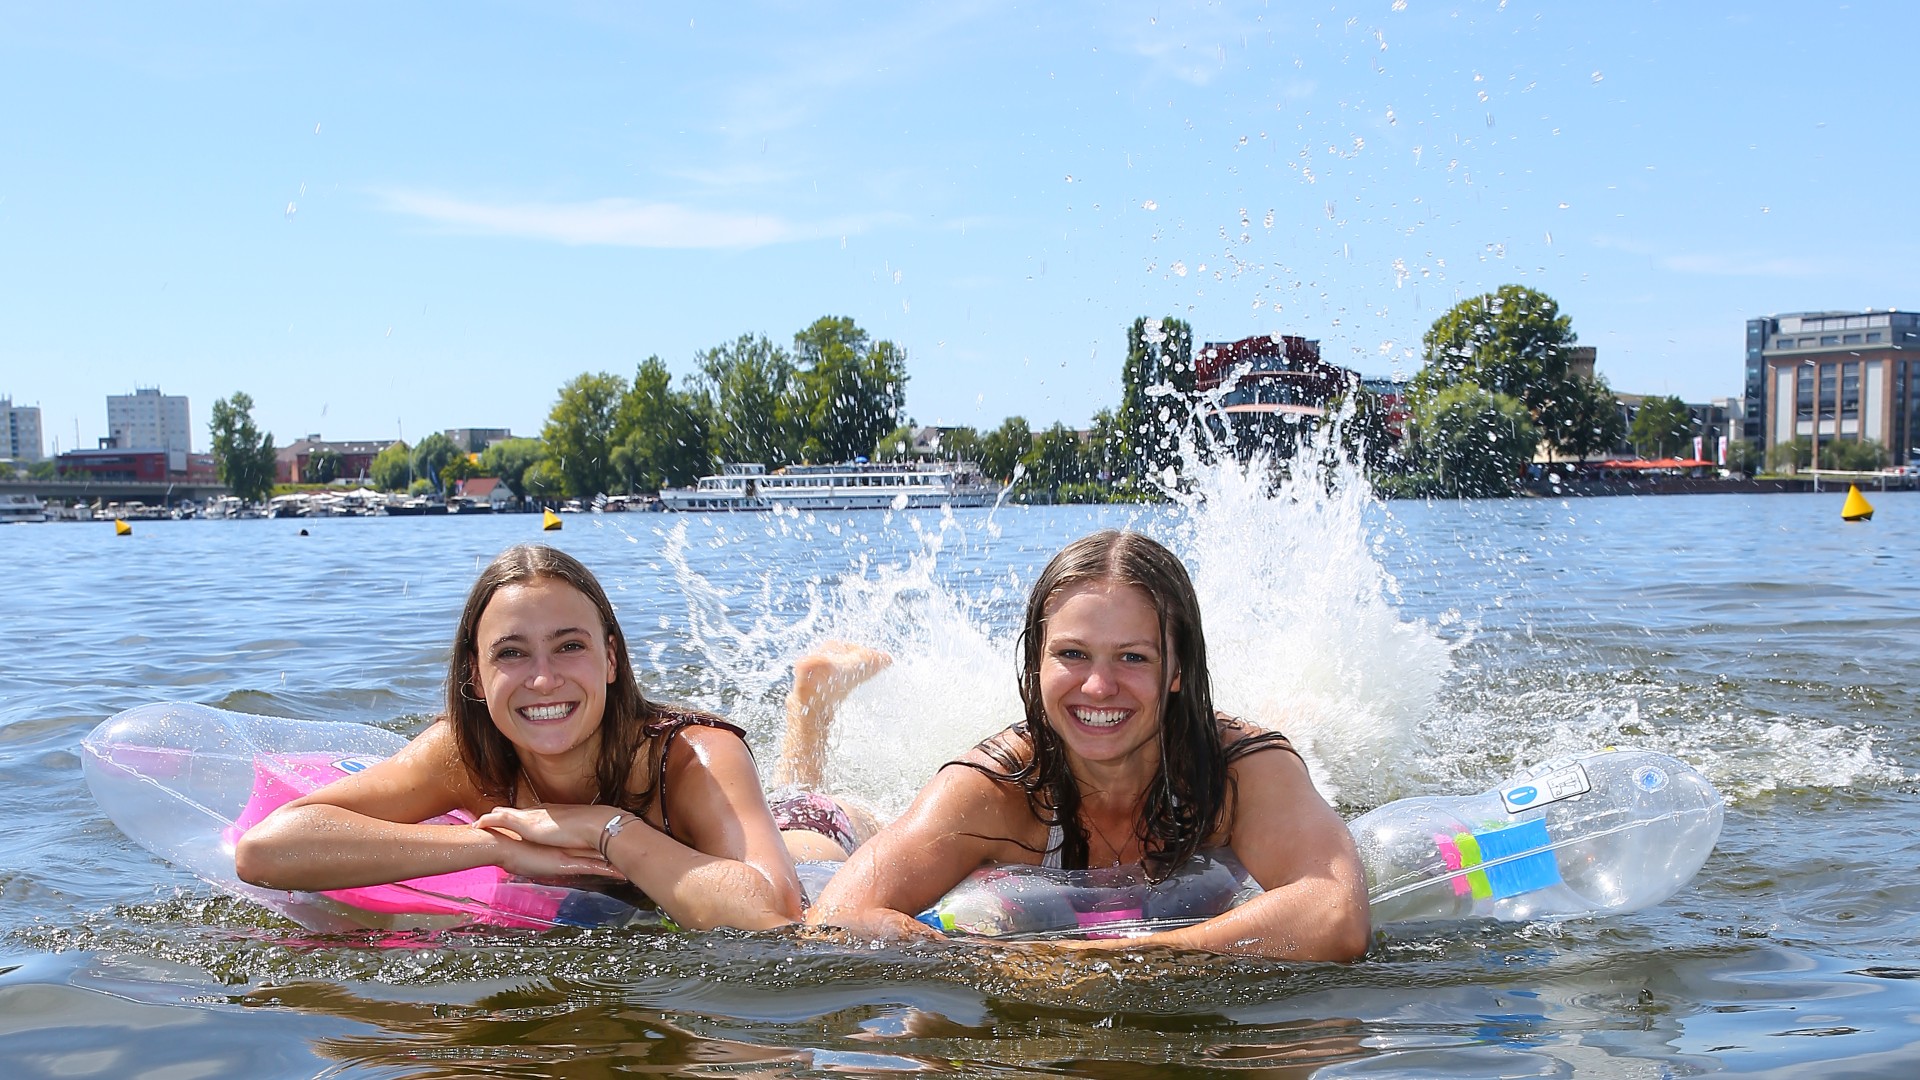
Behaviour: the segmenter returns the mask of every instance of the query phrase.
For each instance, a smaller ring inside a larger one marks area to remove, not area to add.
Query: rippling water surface
[[[1920,966],[1914,661],[1920,657],[1920,495],[1885,494],[1872,524],[1842,526],[1838,494],[1382,505],[1339,485],[1265,499],[1221,475],[1189,507],[752,517],[580,516],[544,535],[533,517],[142,523],[124,540],[103,524],[0,528],[7,676],[0,706],[0,1073],[8,1077],[800,1075],[926,1071],[972,1074],[1434,1076],[1915,1075]],[[1222,705],[1285,728],[1307,747],[1319,783],[1349,814],[1413,792],[1478,792],[1530,760],[1608,745],[1652,746],[1694,762],[1729,796],[1726,831],[1701,876],[1667,904],[1632,916],[1527,926],[1473,925],[1394,933],[1354,966],[1286,965],[1147,951],[1092,960],[973,944],[874,949],[777,933],[473,932],[411,937],[317,936],[207,887],[128,842],[92,805],[76,756],[80,736],[113,711],[161,698],[416,731],[435,710],[456,610],[476,569],[508,543],[543,538],[580,555],[610,586],[649,691],[722,708],[746,724],[769,761],[788,662],[811,641],[847,635],[891,648],[901,660],[849,702],[837,732],[833,783],[886,807],[899,807],[936,764],[1012,715],[1011,634],[1026,584],[1058,545],[1107,523],[1146,529],[1178,545],[1201,586]]]

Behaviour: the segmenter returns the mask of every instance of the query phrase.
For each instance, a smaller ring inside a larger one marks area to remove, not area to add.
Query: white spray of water
[[[950,543],[991,542],[999,533],[991,519],[976,520],[970,530],[947,511],[930,526],[922,516],[907,517],[916,547],[901,561],[881,561],[857,552],[841,571],[796,578],[783,566],[760,572],[752,589],[725,589],[695,568],[685,521],[669,530],[664,554],[687,601],[687,643],[702,660],[698,700],[724,708],[766,747],[778,744],[784,694],[794,660],[830,640],[850,641],[888,652],[894,663],[854,693],[838,710],[829,743],[828,790],[853,795],[887,814],[899,813],[938,767],[1018,716],[1009,636],[990,612],[1005,608],[1021,589],[1011,577],[959,585],[940,576],[941,558]],[[808,543],[822,533],[839,537],[851,526],[802,514],[776,514],[765,521],[769,536]],[[755,538],[743,533],[713,546],[731,548],[749,545]],[[890,530],[897,519],[888,513],[879,525]],[[846,536],[856,547],[869,536]]]
[[[1192,467],[1170,507],[1135,515],[1137,526],[1172,546],[1192,570],[1205,622],[1218,707],[1289,734],[1306,755],[1321,790],[1351,805],[1372,805],[1400,793],[1417,771],[1416,734],[1449,671],[1448,647],[1430,627],[1404,617],[1394,603],[1395,584],[1377,559],[1378,532],[1388,520],[1357,468],[1308,441],[1295,463],[1331,461],[1271,486],[1267,459]],[[830,745],[829,787],[896,814],[943,763],[1020,716],[1014,673],[1015,640],[1026,587],[1019,578],[1078,534],[1049,538],[1046,550],[1000,552],[1001,530],[993,517],[958,520],[948,513],[937,520],[887,515],[881,528],[909,524],[914,535],[903,559],[880,560],[853,544],[845,565],[808,576],[769,566],[750,589],[723,590],[698,571],[684,522],[670,532],[665,554],[687,598],[690,645],[703,660],[705,691],[771,746],[781,723],[781,695],[793,661],[827,639],[850,640],[890,652],[895,664],[851,695],[838,712]],[[825,530],[845,541],[850,524],[824,524],[806,515],[776,515],[765,526],[769,538],[807,540]],[[951,554],[978,545],[1001,570],[972,576],[952,568]],[[751,527],[727,547],[751,546]]]
[[[1450,668],[1449,646],[1425,622],[1407,618],[1395,603],[1396,583],[1376,557],[1381,532],[1390,522],[1355,463],[1324,448],[1339,436],[1337,422],[1302,440],[1289,474],[1274,485],[1270,462],[1257,453],[1244,466],[1225,453],[1211,464],[1188,468],[1191,486],[1178,493],[1170,543],[1191,569],[1203,614],[1217,708],[1287,734],[1302,751],[1323,794],[1351,805],[1373,805],[1406,792],[1422,771],[1417,728],[1429,714]]]

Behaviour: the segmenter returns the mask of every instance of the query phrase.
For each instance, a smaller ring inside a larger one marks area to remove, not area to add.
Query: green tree
[[[1329,466],[1339,459],[1359,462],[1375,477],[1404,464],[1398,439],[1394,435],[1388,407],[1381,394],[1354,381],[1326,404],[1327,416],[1335,419],[1332,431],[1336,438],[1328,440],[1321,448]],[[1269,437],[1269,442],[1280,443],[1281,432]],[[1298,440],[1298,430],[1306,425],[1293,425],[1297,432],[1290,438]]]
[[[901,424],[881,437],[874,446],[869,456],[874,460],[905,460],[913,457],[913,441],[916,428],[912,422]]]
[[[1603,377],[1586,378],[1573,375],[1563,382],[1560,389],[1548,402],[1537,419],[1546,439],[1556,454],[1579,460],[1612,454],[1626,436],[1626,423],[1610,386]]]
[[[306,462],[302,479],[308,483],[329,484],[339,477],[343,458],[336,452],[329,449],[323,449],[310,454]]]
[[[1821,443],[1819,448],[1821,469],[1864,472],[1878,470],[1885,465],[1887,456],[1884,448],[1878,441],[1869,439],[1856,440],[1843,438]]]
[[[797,387],[797,376],[790,356],[763,336],[743,335],[732,342],[697,354],[697,387],[710,416],[710,444],[713,458],[723,462],[759,462],[775,467],[799,460],[805,435],[805,418]]]
[[[940,432],[935,451],[940,458],[948,460],[979,462],[982,452],[982,438],[976,429],[970,426],[957,426]]]
[[[1765,457],[1769,471],[1777,472],[1794,473],[1811,465],[1812,443],[1808,437],[1801,436],[1784,443],[1777,443],[1767,450]]]
[[[537,438],[514,438],[495,442],[482,452],[480,465],[484,472],[498,478],[518,499],[525,500],[530,496],[528,473],[544,456],[544,448]]]
[[[246,501],[262,501],[271,494],[275,481],[275,450],[271,433],[259,431],[251,417],[252,399],[245,392],[235,392],[231,398],[214,402],[210,424],[212,451],[218,476],[231,493]]]
[[[555,459],[543,453],[524,474],[529,498],[543,505],[556,503],[563,498],[567,480]]]
[[[442,490],[452,494],[460,481],[481,475],[481,469],[469,453],[457,452],[453,458],[442,467],[438,475]]]
[[[384,491],[401,491],[406,489],[413,477],[411,448],[403,441],[395,441],[376,455],[369,467],[370,477],[377,488]]]
[[[1461,301],[1435,321],[1424,337],[1425,365],[1415,380],[1424,390],[1470,382],[1489,392],[1521,399],[1532,416],[1539,418],[1558,397],[1568,379],[1571,348],[1576,340],[1569,317],[1560,314],[1557,303],[1543,293],[1518,285],[1502,285],[1496,292]]]
[[[446,491],[443,472],[455,459],[464,457],[463,453],[443,432],[433,432],[424,437],[413,449],[411,461],[414,479],[426,478],[436,491]]]
[[[561,490],[566,495],[585,498],[617,489],[619,479],[612,461],[621,406],[629,388],[624,377],[608,373],[581,374],[563,386],[543,429],[542,440],[546,449],[546,459],[553,464],[562,479]]]
[[[1637,453],[1646,459],[1677,457],[1684,449],[1691,456],[1692,416],[1684,401],[1675,396],[1652,396],[1644,399],[1635,413],[1631,426],[1631,438]]]
[[[1085,461],[1082,473],[1084,478],[1108,486],[1121,482],[1126,473],[1127,440],[1117,414],[1111,409],[1101,409],[1094,415],[1083,451]]]
[[[709,416],[697,395],[671,389],[671,375],[661,358],[653,355],[640,364],[619,409],[619,442],[610,453],[615,472],[628,491],[690,486],[698,477],[712,471],[708,454]]]
[[[27,475],[29,479],[37,481],[45,481],[54,479],[58,472],[58,464],[56,459],[46,458],[31,464],[27,469]]]
[[[1128,332],[1128,350],[1122,373],[1122,400],[1117,421],[1123,441],[1122,457],[1126,464],[1124,472],[1128,480],[1160,482],[1169,466],[1178,471],[1181,436],[1188,425],[1197,376],[1192,357],[1192,332],[1188,323],[1178,318],[1141,318],[1136,318]]]
[[[1725,468],[1732,472],[1739,473],[1751,476],[1758,473],[1763,465],[1763,456],[1760,444],[1757,440],[1734,440],[1726,444]]]
[[[1021,416],[1008,417],[998,428],[981,438],[979,459],[984,475],[1005,483],[1012,479],[1016,467],[1031,448],[1033,440],[1027,421]]]
[[[1421,484],[1429,493],[1453,497],[1505,496],[1515,491],[1537,444],[1536,429],[1523,402],[1510,395],[1491,393],[1468,381],[1438,390],[1416,401],[1411,420]]]
[[[795,335],[793,359],[797,371],[801,413],[807,425],[802,454],[814,461],[846,461],[872,450],[882,435],[902,421],[906,378],[904,353],[890,341],[870,342],[867,333],[847,317],[823,317]]]
[[[1085,480],[1085,460],[1077,433],[1057,421],[1033,442],[1021,461],[1026,470],[1021,482],[1022,489],[1034,493],[1044,493],[1049,501],[1058,501],[1061,487]]]

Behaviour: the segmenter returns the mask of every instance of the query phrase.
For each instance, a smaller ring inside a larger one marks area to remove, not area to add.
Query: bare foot
[[[823,786],[828,735],[837,705],[856,687],[892,663],[892,658],[884,652],[844,641],[829,641],[794,663],[794,685],[786,700],[785,731],[773,776],[774,785],[788,785],[816,792]]]
[[[884,652],[849,642],[832,640],[795,662],[793,697],[801,706],[814,711],[831,710],[855,688],[892,663],[892,657]]]

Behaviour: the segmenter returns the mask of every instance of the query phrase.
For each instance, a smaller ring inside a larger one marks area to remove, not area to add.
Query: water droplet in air
[[[1184,262],[1176,260],[1170,267],[1176,276],[1183,277],[1187,275],[1187,269]]]
[[[1596,70],[1591,74],[1591,82],[1596,83],[1603,81],[1604,77],[1603,72]]]
[[[1150,211],[1157,210],[1158,206],[1156,201],[1152,199],[1147,199],[1142,204],[1142,209]]]

